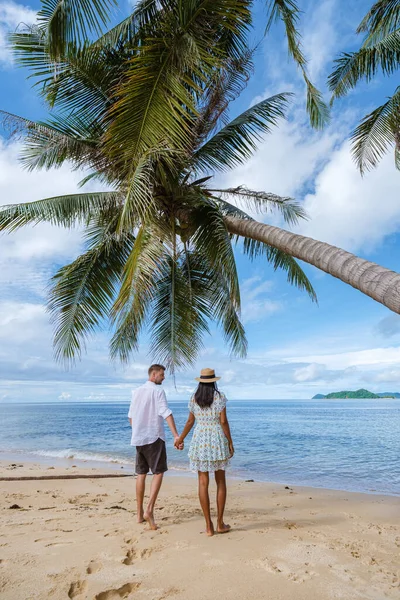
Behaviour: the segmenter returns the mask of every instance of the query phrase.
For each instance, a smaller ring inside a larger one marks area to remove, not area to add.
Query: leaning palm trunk
[[[243,219],[228,216],[224,218],[228,231],[232,234],[255,240],[270,245],[294,257],[310,264],[350,285],[384,305],[393,311],[400,314],[400,274],[385,268],[377,264],[358,257],[346,251],[326,243],[322,242],[253,220]]]

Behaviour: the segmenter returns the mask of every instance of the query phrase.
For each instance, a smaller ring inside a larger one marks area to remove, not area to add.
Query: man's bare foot
[[[144,520],[148,523],[151,530],[157,530],[158,528],[157,524],[155,523],[153,514],[151,513],[145,512],[144,515]]]
[[[218,525],[217,528],[217,533],[219,533],[220,534],[229,532],[231,530],[231,526],[227,524],[221,523],[223,524]]]

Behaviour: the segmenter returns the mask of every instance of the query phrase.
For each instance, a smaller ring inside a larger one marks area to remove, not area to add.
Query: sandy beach
[[[0,597],[4,600],[26,600],[35,598],[113,600],[124,598],[147,600],[263,599],[278,600],[372,599],[400,599],[400,498],[270,484],[249,481],[229,480],[226,521],[232,525],[232,532],[208,538],[202,532],[204,526],[197,499],[196,478],[166,475],[156,513],[159,529],[153,532],[135,520],[135,477],[95,479],[94,474],[115,474],[119,471],[78,467],[61,468],[35,464],[6,462],[1,465],[1,477],[33,477],[63,475],[85,475],[91,478],[15,481],[1,481]]]

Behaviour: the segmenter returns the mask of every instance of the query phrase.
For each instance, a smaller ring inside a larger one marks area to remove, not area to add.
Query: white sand
[[[226,521],[233,526],[230,533],[209,538],[199,532],[205,528],[197,499],[196,480],[188,477],[172,477],[167,474],[160,495],[156,517],[161,528],[154,532],[135,522],[135,478],[1,482],[0,599],[5,600],[51,599],[138,600],[209,600],[213,599],[258,600],[393,599],[400,600],[400,498],[303,488],[285,489],[284,485],[229,481]],[[12,468],[7,463],[2,465],[0,476],[10,476],[96,473],[82,467],[67,470],[25,463],[23,467]],[[10,508],[14,503],[22,508]]]

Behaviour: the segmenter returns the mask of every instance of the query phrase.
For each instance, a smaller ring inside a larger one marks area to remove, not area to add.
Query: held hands
[[[181,437],[179,436],[174,438],[174,447],[178,450],[183,450],[184,448],[184,443]]]

